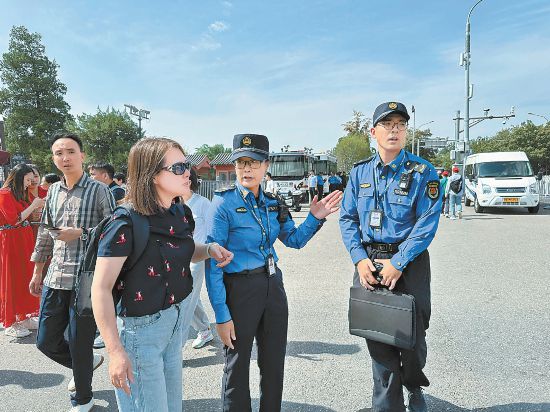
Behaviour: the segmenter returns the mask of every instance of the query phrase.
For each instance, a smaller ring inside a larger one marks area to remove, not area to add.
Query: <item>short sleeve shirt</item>
[[[135,317],[153,314],[185,299],[192,291],[193,282],[189,266],[195,247],[193,238],[194,222],[191,210],[185,205],[173,205],[170,209],[162,213],[148,217],[150,228],[150,232],[148,242],[144,252],[133,268],[128,271],[123,270],[117,280],[115,286],[121,294],[121,306],[119,314],[125,316]],[[133,231],[131,218],[124,209],[117,209],[113,215],[111,221],[107,223],[100,237],[98,252],[98,257],[118,257],[129,256],[132,251],[133,239],[132,235]]]

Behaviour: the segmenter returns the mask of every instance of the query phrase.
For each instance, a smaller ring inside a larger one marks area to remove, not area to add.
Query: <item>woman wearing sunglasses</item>
[[[224,344],[225,365],[222,386],[222,411],[246,412],[251,410],[249,379],[250,359],[254,338],[257,344],[258,364],[260,371],[260,412],[280,411],[282,398],[284,365],[286,350],[288,318],[288,305],[281,272],[277,265],[278,258],[273,245],[278,238],[286,247],[303,248],[321,226],[325,218],[339,209],[338,204],[342,196],[341,191],[335,191],[319,202],[316,196],[311,203],[310,212],[303,223],[297,228],[285,206],[280,204],[275,196],[262,190],[260,185],[269,165],[269,143],[266,136],[247,134],[234,136],[231,159],[235,164],[237,182],[233,188],[217,192],[212,202],[207,242],[216,242],[234,252],[236,258],[222,270],[211,262],[207,263],[206,282],[211,303],[215,313],[218,333]]]
[[[185,193],[189,184],[189,165],[179,144],[169,139],[159,138],[145,138],[135,144],[129,153],[127,199],[136,212],[147,217],[149,229],[148,243],[137,263],[129,270],[123,271],[123,264],[132,251],[132,221],[124,207],[116,209],[111,220],[105,227],[99,242],[98,255],[92,289],[92,301],[95,318],[110,358],[109,371],[111,381],[115,388],[119,411],[182,411],[182,327],[193,285],[189,263],[205,260],[210,257],[217,261],[220,267],[227,265],[232,259],[232,253],[214,243],[207,245],[193,242],[194,219],[188,206],[174,204],[173,199]],[[118,309],[124,326],[118,335],[112,294],[113,286],[121,292],[121,299]]]

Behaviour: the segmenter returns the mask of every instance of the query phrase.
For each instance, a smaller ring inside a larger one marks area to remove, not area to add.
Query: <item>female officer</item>
[[[215,244],[205,245],[194,241],[192,235],[195,226],[191,210],[186,206],[173,205],[173,199],[184,194],[189,182],[189,165],[180,145],[173,140],[162,138],[145,138],[136,143],[130,150],[128,164],[129,185],[127,198],[136,212],[146,217],[149,233],[147,247],[137,262],[128,270],[123,269],[124,263],[133,250],[133,235],[132,220],[127,209],[117,208],[101,234],[92,288],[92,301],[95,318],[110,357],[109,370],[111,381],[116,388],[117,403],[120,411],[143,411],[176,412],[182,410],[182,321],[185,317],[193,284],[189,267],[191,261],[197,262],[213,256],[222,267],[231,260],[233,254]],[[115,285],[121,294],[120,313],[123,324],[119,338],[116,324],[112,290]]]
[[[343,193],[337,190],[320,201],[315,197],[311,204],[310,213],[298,228],[285,207],[280,205],[276,197],[263,191],[260,185],[269,165],[269,143],[267,137],[260,135],[247,134],[234,136],[231,160],[235,165],[237,181],[234,187],[216,193],[212,203],[208,242],[215,242],[235,253],[235,259],[222,270],[211,262],[207,263],[206,281],[210,299],[215,313],[218,333],[224,344],[225,365],[222,386],[222,402],[224,411],[250,411],[249,366],[253,341],[256,337],[260,376],[260,412],[280,411],[282,398],[284,363],[287,342],[288,308],[281,272],[276,264],[278,259],[273,244],[278,239],[287,246],[302,249],[320,228],[326,216],[337,211]]]

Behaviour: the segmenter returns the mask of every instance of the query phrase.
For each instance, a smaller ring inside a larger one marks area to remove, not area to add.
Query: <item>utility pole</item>
[[[411,109],[413,116],[413,125],[412,142],[412,149],[411,151],[414,155],[415,137],[415,129],[416,131],[415,122],[415,108],[413,104],[411,108]],[[418,144],[417,145],[418,147]]]
[[[473,95],[473,85],[470,85],[469,73],[470,67],[470,18],[473,11],[476,6],[484,0],[478,0],[470,10],[467,17],[465,39],[465,52],[461,54],[460,59],[460,65],[465,67],[465,72],[465,115],[464,119],[465,119],[464,139],[466,147],[466,151],[470,152],[469,151],[469,135],[470,107],[469,109],[470,100]]]
[[[126,104],[124,104],[125,107],[129,109],[129,114],[138,117],[139,138],[142,138],[142,130],[141,123],[142,119],[150,120],[150,111],[143,109],[139,109],[132,105]]]

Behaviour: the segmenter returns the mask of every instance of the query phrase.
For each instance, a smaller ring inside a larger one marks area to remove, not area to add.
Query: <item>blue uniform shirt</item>
[[[324,180],[322,176],[321,175],[317,175],[317,186],[323,186],[324,184]]]
[[[342,203],[340,218],[340,225],[343,241],[350,254],[354,265],[368,256],[361,242],[392,243],[402,242],[397,253],[392,257],[391,262],[394,267],[401,271],[422,252],[427,249],[434,237],[438,226],[441,208],[441,194],[437,172],[429,162],[402,149],[398,156],[388,165],[384,165],[378,155],[357,165],[351,170]],[[372,228],[369,224],[369,212],[376,208],[375,191],[379,197],[378,208],[384,210],[381,228]],[[417,161],[416,169],[412,173],[412,181],[408,191],[404,191],[399,188],[401,174],[415,167]]]
[[[341,183],[341,179],[337,176],[330,176],[328,179],[329,184],[337,184]]]
[[[223,273],[233,273],[254,269],[265,266],[267,255],[272,254],[277,262],[279,261],[273,245],[278,238],[286,246],[298,249],[306,245],[321,226],[324,220],[320,221],[310,213],[302,224],[298,228],[290,216],[282,224],[277,220],[279,207],[278,200],[265,194],[261,191],[257,202],[253,193],[237,183],[236,187],[219,192],[214,196],[210,210],[207,243],[216,242],[235,254],[231,263],[222,269],[217,267],[214,260],[207,261],[206,268],[206,283],[210,300],[215,313],[217,323],[223,323],[232,319],[226,301],[226,292],[223,280]],[[261,220],[261,226],[256,218]]]

